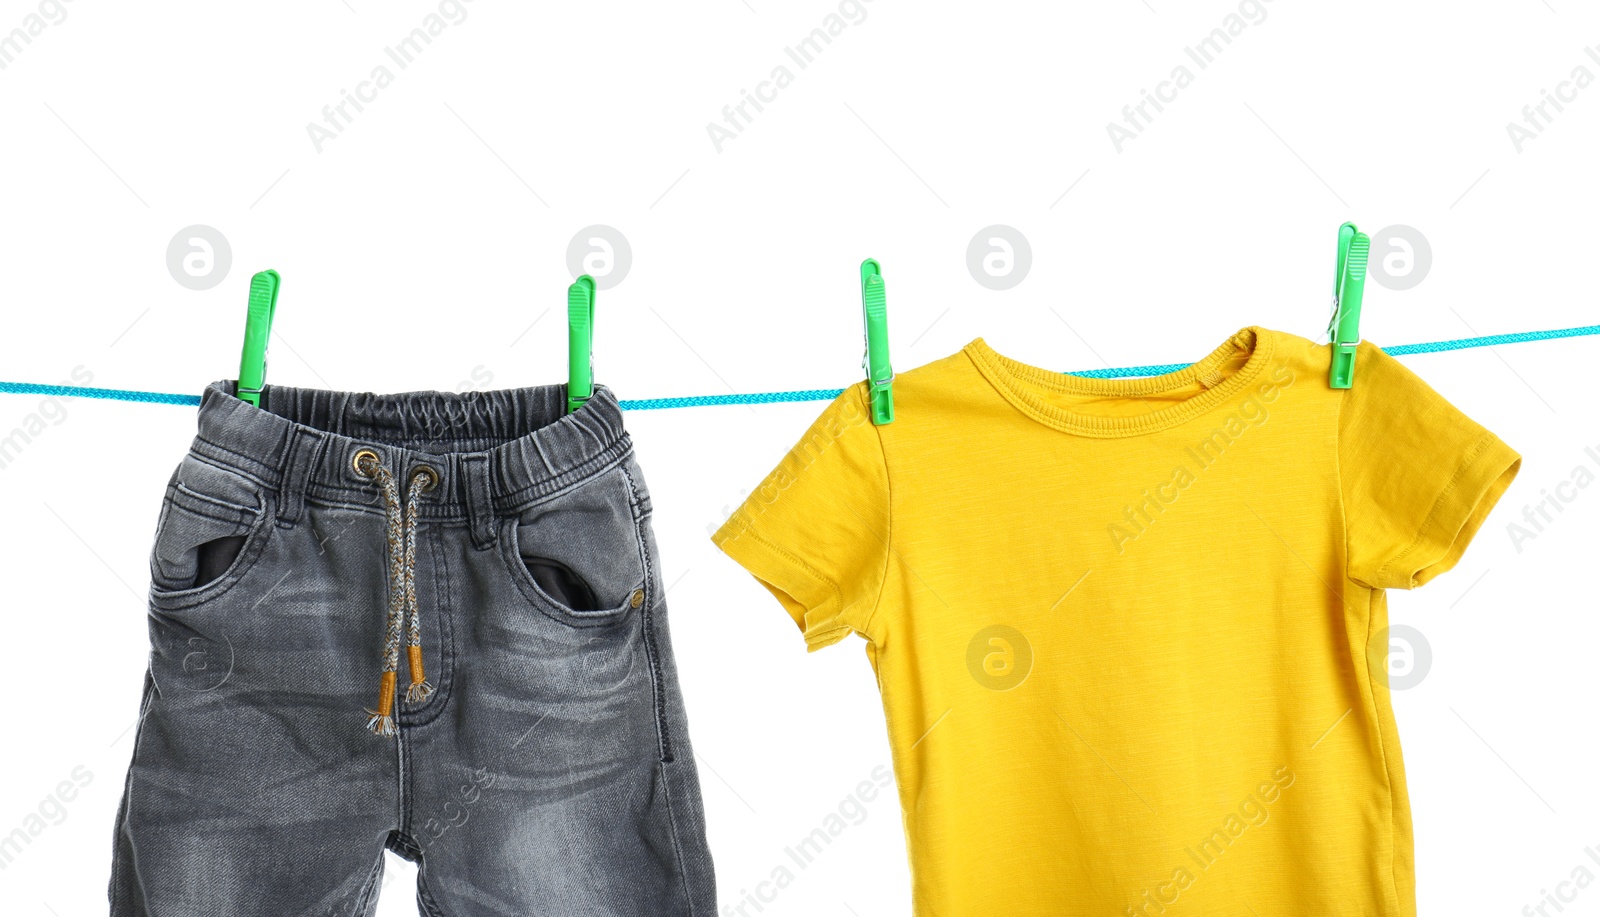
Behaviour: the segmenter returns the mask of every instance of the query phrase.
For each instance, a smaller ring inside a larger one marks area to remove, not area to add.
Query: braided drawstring
[[[436,481],[431,471],[420,471],[412,477],[408,492],[404,523],[403,541],[404,545],[402,582],[406,616],[407,651],[411,681],[406,694],[406,702],[415,704],[425,702],[433,693],[433,687],[426,681],[421,645],[420,611],[415,589],[416,537],[419,499],[421,493],[432,489]]]
[[[421,648],[420,612],[415,587],[416,535],[420,496],[437,485],[437,474],[427,467],[419,468],[410,479],[403,507],[398,482],[375,453],[365,450],[357,455],[355,465],[358,472],[377,481],[385,503],[389,569],[389,597],[383,648],[383,661],[378,708],[368,711],[367,729],[379,736],[393,736],[396,730],[393,713],[402,630],[405,635],[411,682],[406,694],[407,703],[422,703],[434,692],[426,679]]]

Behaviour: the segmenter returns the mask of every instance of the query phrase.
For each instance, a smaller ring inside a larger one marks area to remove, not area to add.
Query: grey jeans
[[[566,415],[564,386],[458,394],[427,392],[388,396],[268,387],[259,409],[233,397],[233,382],[207,388],[195,441],[166,490],[151,562],[150,653],[136,743],[116,826],[110,896],[112,917],[341,917],[374,913],[386,848],[419,864],[418,902],[423,914],[450,917],[713,917],[715,893],[701,798],[669,637],[650,499],[613,393],[601,387],[584,408]],[[374,735],[384,692],[391,694],[392,731]]]

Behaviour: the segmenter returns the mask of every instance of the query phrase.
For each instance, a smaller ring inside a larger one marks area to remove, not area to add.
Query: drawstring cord
[[[383,660],[378,708],[368,711],[367,729],[380,737],[395,735],[394,706],[401,639],[404,632],[411,680],[405,698],[408,703],[421,703],[431,696],[434,689],[426,680],[421,645],[420,611],[415,587],[416,539],[418,513],[421,494],[431,491],[438,483],[438,476],[431,468],[421,467],[410,478],[403,507],[398,482],[375,453],[363,449],[355,458],[355,469],[361,474],[377,481],[385,503],[389,570],[389,597],[383,648]]]

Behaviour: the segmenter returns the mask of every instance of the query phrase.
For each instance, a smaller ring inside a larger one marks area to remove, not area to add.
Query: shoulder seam
[[[1334,441],[1333,459],[1336,483],[1336,493],[1340,514],[1341,534],[1344,550],[1344,574],[1346,581],[1363,582],[1355,578],[1352,563],[1353,558],[1351,550],[1349,509],[1346,503],[1342,466],[1343,410],[1350,390],[1340,392],[1335,414]]]
[[[886,447],[882,433],[871,420],[870,402],[867,406],[867,423],[872,424],[874,436],[879,448],[879,454],[883,469],[883,476],[885,491],[885,524],[883,565],[880,574],[879,591],[864,623],[866,635],[870,639],[877,620],[886,588],[891,559],[893,555],[894,515],[893,489]]]

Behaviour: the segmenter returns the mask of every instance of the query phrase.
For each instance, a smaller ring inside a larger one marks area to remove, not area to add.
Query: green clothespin
[[[596,286],[592,276],[584,274],[568,287],[569,359],[568,414],[575,412],[584,405],[593,394],[593,327]]]
[[[870,257],[861,263],[860,270],[864,319],[865,352],[863,359],[863,369],[867,374],[873,423],[877,425],[890,424],[894,418],[892,383],[894,375],[890,362],[884,281],[879,263]]]
[[[1332,353],[1329,380],[1330,388],[1351,389],[1357,348],[1360,341],[1359,327],[1370,248],[1370,240],[1367,234],[1359,232],[1354,224],[1348,222],[1340,226],[1333,308],[1328,330]]]
[[[275,311],[281,278],[274,269],[255,273],[251,279],[246,328],[236,392],[240,399],[258,407],[265,382],[268,344]]]

